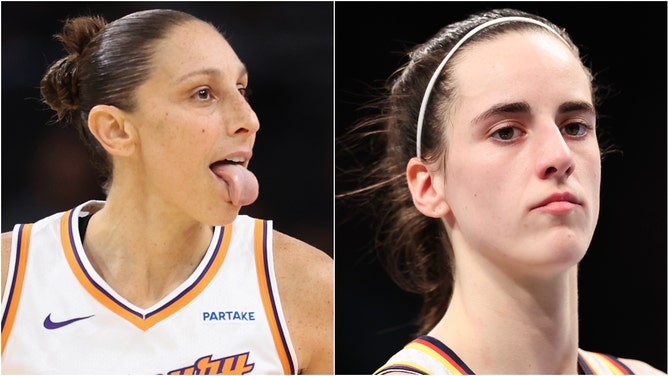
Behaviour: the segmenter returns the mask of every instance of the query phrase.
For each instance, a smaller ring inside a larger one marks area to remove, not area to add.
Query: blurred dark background
[[[667,2],[410,2],[335,2],[336,122],[335,136],[340,137],[347,128],[366,112],[358,109],[402,62],[404,47],[423,42],[448,23],[462,19],[469,13],[491,7],[514,7],[541,15],[566,28],[598,74],[599,83],[611,85],[614,92],[599,110],[603,116],[598,125],[605,127],[623,153],[609,156],[603,163],[600,219],[590,248],[580,267],[580,348],[643,360],[666,372],[667,338],[666,220],[667,126],[666,86]],[[374,259],[370,217],[366,214],[336,201],[336,374],[370,374],[412,338],[416,328],[412,323],[421,303],[419,297],[397,290]],[[355,186],[339,175],[339,169],[349,170],[355,161],[336,144],[336,193],[345,192]]]
[[[170,8],[185,11],[214,24],[223,32],[249,71],[252,106],[259,117],[261,126],[250,167],[260,181],[260,195],[256,203],[242,209],[242,213],[273,220],[276,229],[305,241],[333,255],[333,152],[332,135],[333,113],[333,3],[234,2],[230,3],[206,2],[2,2],[2,202],[2,231],[9,231],[16,222],[31,222],[52,213],[70,208],[89,199],[103,199],[96,174],[75,131],[58,125],[47,125],[54,113],[39,101],[39,82],[49,63],[64,55],[61,45],[51,37],[61,31],[64,19],[81,15],[101,15],[110,22],[132,12],[152,8]]]

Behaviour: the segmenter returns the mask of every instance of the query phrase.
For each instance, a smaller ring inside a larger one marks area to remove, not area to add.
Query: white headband
[[[534,19],[526,17],[514,16],[507,17],[502,17],[488,21],[476,27],[470,31],[460,40],[455,44],[435,70],[425,90],[418,117],[416,136],[416,154],[418,158],[421,158],[421,136],[424,117],[430,94],[437,79],[444,66],[461,45],[477,33],[482,30],[490,26],[504,22],[516,21],[519,22],[526,22],[538,25],[543,27],[550,31],[560,38],[564,43],[568,44],[559,33],[544,23]]]

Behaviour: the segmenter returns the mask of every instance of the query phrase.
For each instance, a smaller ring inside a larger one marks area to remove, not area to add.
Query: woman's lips
[[[538,203],[530,210],[537,210],[554,214],[565,214],[573,210],[578,206],[582,206],[582,202],[574,195],[568,192],[561,192],[552,194]]]

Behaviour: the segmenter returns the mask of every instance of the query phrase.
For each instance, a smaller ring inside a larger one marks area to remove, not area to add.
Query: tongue
[[[229,196],[233,205],[238,206],[242,206],[249,205],[255,201],[258,197],[259,185],[257,179],[254,174],[244,167],[237,164],[219,164],[212,167],[213,172],[227,183]]]

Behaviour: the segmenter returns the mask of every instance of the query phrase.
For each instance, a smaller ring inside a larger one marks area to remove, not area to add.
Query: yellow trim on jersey
[[[102,290],[94,285],[81,267],[76,259],[76,252],[73,248],[70,233],[72,227],[69,220],[73,210],[71,210],[62,215],[60,228],[61,234],[61,241],[67,261],[72,271],[81,285],[100,303],[115,313],[129,321],[142,330],[147,330],[162,320],[176,312],[192,301],[206,287],[216,274],[220,268],[226,255],[231,240],[232,228],[232,224],[225,226],[223,230],[223,237],[218,253],[206,273],[197,284],[193,286],[182,296],[176,301],[156,314],[146,318],[141,317],[125,308],[103,293]]]
[[[16,314],[20,300],[25,276],[32,226],[32,224],[27,224],[22,226],[21,233],[20,231],[21,239],[20,244],[17,244],[18,248],[17,257],[19,257],[15,260],[16,272],[12,277],[14,283],[11,288],[12,300],[8,300],[7,303],[8,307],[6,320],[1,335],[1,339],[2,353],[4,353],[5,347],[15,320]],[[11,292],[9,291],[5,291],[6,294]]]
[[[590,352],[591,355],[596,358],[602,363],[606,365],[607,371],[609,371],[616,375],[620,375],[627,374],[622,370],[621,370],[619,366],[611,361],[609,358],[603,355],[598,353],[594,353]],[[599,374],[603,374],[601,373],[599,372]]]
[[[277,352],[283,367],[284,374],[290,374],[295,371],[291,370],[288,351],[284,344],[279,325],[276,316],[275,307],[272,301],[272,291],[270,291],[268,284],[268,270],[265,264],[265,254],[264,248],[265,244],[265,236],[264,221],[259,219],[255,219],[255,229],[254,233],[255,241],[255,253],[257,273],[260,288],[260,292],[267,319],[271,330]],[[266,260],[268,262],[273,262],[273,260]]]

